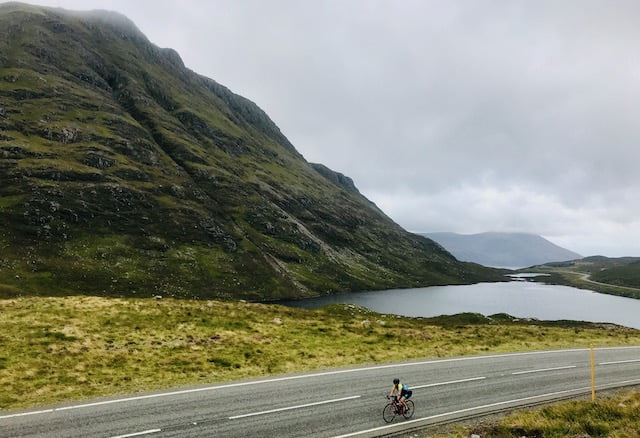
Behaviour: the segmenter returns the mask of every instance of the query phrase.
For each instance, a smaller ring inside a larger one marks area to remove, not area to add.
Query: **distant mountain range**
[[[541,236],[523,233],[511,233],[489,232],[469,235],[445,232],[437,233],[422,233],[422,235],[436,241],[459,260],[473,262],[486,266],[508,268],[519,268],[552,262],[568,261],[583,258],[580,254],[574,252],[556,245]]]

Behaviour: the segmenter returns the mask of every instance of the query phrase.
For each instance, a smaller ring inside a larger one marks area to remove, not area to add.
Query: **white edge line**
[[[474,381],[486,379],[486,377],[475,377],[473,378],[463,379],[459,380],[429,384],[416,386],[412,385],[410,389],[417,389],[431,387],[441,386],[450,384],[454,384]]]
[[[572,366],[567,366],[543,369],[529,370],[510,373],[513,375],[518,375],[532,373],[543,372],[550,371],[568,369],[574,368],[578,367],[574,365]]]
[[[236,387],[307,378],[349,373],[382,369],[398,368],[403,367],[452,362],[457,362],[469,360],[478,360],[507,357],[576,352],[590,351],[590,348],[579,348],[575,349],[569,349],[513,353],[481,356],[462,357],[395,364],[340,370],[277,378],[235,383],[176,391],[124,398],[57,408],[51,409],[0,416],[0,420],[20,416],[35,415],[39,414],[111,404],[123,402],[140,400],[207,391]],[[634,349],[640,348],[640,346],[627,346],[623,347],[607,347],[599,348],[596,350],[611,350]]]
[[[122,435],[111,437],[112,438],[125,438],[149,434],[161,432],[161,429],[150,429],[152,430],[148,430],[129,434]]]
[[[302,405],[286,407],[259,412],[239,415],[228,417],[230,420],[242,418],[267,414],[271,413],[284,411],[302,408],[332,403],[360,398],[362,396],[358,395],[357,396],[353,396],[337,399],[311,403]]]
[[[375,428],[332,437],[335,438],[346,438],[383,430],[395,427],[404,426],[408,424],[422,422],[438,418],[467,412],[475,410],[499,406],[507,404],[520,402],[575,392],[581,392],[592,389],[590,386],[561,391],[560,391],[529,397],[505,401],[453,411],[407,421],[386,426],[382,426]],[[616,382],[604,385],[597,386],[596,389],[604,389],[608,387],[625,384],[640,383],[640,379],[639,379]]]
[[[33,415],[41,414],[54,412],[54,409],[46,409],[48,410],[43,410],[35,411],[20,413],[13,414],[2,416],[0,416],[0,419],[9,418],[19,417]]]
[[[605,365],[620,364],[627,363],[640,362],[640,359],[634,359],[632,360],[626,360],[620,361],[606,362],[600,363],[597,365]]]

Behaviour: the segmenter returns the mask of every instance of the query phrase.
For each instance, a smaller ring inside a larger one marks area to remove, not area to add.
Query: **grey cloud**
[[[37,2],[75,9],[99,8],[117,10],[131,18],[156,45],[177,49],[188,67],[215,80],[261,105],[308,160],[322,163],[353,178],[359,189],[406,229],[418,231],[521,231],[538,233],[581,254],[640,255],[640,239],[637,165],[640,161],[640,125],[636,120],[640,110],[640,25],[640,3],[635,1],[549,0],[412,1],[328,0],[315,2],[238,0],[165,2],[149,1],[54,0]]]

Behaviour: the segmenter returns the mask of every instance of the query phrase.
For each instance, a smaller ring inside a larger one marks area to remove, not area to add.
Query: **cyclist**
[[[392,389],[389,394],[389,397],[396,396],[398,400],[402,405],[405,412],[406,412],[408,408],[407,404],[405,400],[412,396],[412,391],[406,384],[401,384],[399,379],[395,378],[393,381],[393,385]]]

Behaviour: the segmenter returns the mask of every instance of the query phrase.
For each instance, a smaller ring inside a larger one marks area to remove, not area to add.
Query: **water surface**
[[[542,320],[572,320],[596,322],[608,322],[640,329],[640,300],[599,293],[565,286],[551,285],[525,281],[515,281],[503,283],[481,283],[472,285],[452,286],[437,286],[422,288],[400,289],[332,295],[295,301],[285,301],[280,303],[294,307],[313,308],[336,303],[348,303],[360,305],[377,312],[411,316],[427,317],[472,312],[488,315],[504,313],[520,318],[534,318]]]

